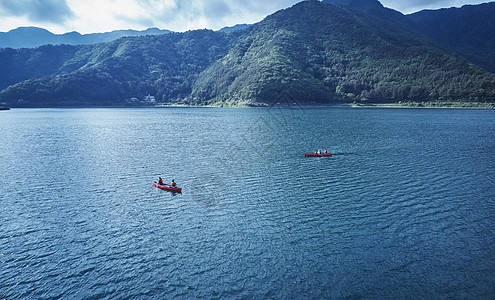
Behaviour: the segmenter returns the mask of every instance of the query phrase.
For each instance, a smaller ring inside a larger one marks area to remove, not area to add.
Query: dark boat
[[[321,154],[315,153],[311,153],[309,154],[305,154],[305,157],[328,157],[332,156],[332,153],[319,153]]]
[[[182,189],[178,187],[174,187],[170,185],[161,185],[156,182],[153,182],[153,185],[158,188],[165,190],[176,192],[181,192]]]

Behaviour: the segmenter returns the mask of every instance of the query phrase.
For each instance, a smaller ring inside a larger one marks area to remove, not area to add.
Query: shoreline
[[[383,108],[398,109],[402,108],[419,109],[495,109],[495,103],[458,103],[440,104],[430,103],[426,104],[416,103],[410,104],[388,103],[378,103],[374,104],[353,104],[343,105],[352,108]]]
[[[151,106],[157,108],[263,108],[267,109],[274,108],[288,108],[299,109],[322,108],[381,108],[398,109],[402,108],[431,109],[495,109],[495,103],[457,103],[439,105],[431,104],[410,104],[388,103],[358,104],[360,103],[340,103],[328,104],[300,105],[296,103],[294,105],[252,106],[246,105],[232,106],[210,105],[180,105],[174,104],[170,105],[166,104]]]
[[[16,109],[85,109],[108,108],[183,108],[244,108],[263,109],[277,108],[300,109],[329,108],[345,108],[358,109],[363,108],[382,109],[475,109],[486,110],[495,109],[495,103],[475,103],[464,102],[462,103],[443,103],[439,104],[431,103],[358,103],[342,103],[320,104],[301,104],[295,103],[292,105],[261,105],[257,106],[245,105],[197,105],[175,104],[160,104],[149,106],[74,106],[72,107],[68,106],[26,107],[20,107]],[[7,110],[15,109],[17,108],[4,107],[4,109],[0,106],[0,110]]]

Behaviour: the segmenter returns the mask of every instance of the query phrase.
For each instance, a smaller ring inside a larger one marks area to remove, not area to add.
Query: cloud
[[[249,1],[243,0],[165,0],[160,1],[154,0],[138,0],[140,5],[144,11],[148,12],[151,19],[155,20],[155,26],[179,31],[192,29],[203,28],[219,29],[226,26],[234,25],[240,23],[254,23],[259,21],[268,15],[280,9],[286,8],[295,4],[301,0],[253,0]],[[157,2],[165,2],[169,4],[164,6],[157,5]],[[182,28],[176,27],[181,26]]]
[[[0,0],[0,15],[12,17],[12,16],[21,17],[26,17],[29,21],[36,22],[59,24],[64,23],[75,15],[67,4],[65,0]]]
[[[136,29],[141,30],[150,27],[180,31],[207,28],[216,30],[226,26],[231,26],[242,23],[257,23],[267,16],[281,9],[288,8],[302,0],[0,0],[0,31],[11,29],[15,26],[40,26],[59,33],[76,30],[82,33],[90,33],[108,31],[119,29]],[[410,13],[424,9],[436,9],[444,7],[459,6],[466,4],[478,4],[489,0],[380,0],[384,6],[406,13]]]
[[[207,7],[203,7],[203,13],[207,16],[211,18],[223,18],[227,16],[232,14],[232,11],[230,7],[225,1],[216,0],[210,2],[205,6]]]

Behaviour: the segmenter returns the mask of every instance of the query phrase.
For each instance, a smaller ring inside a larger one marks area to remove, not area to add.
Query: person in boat
[[[321,149],[318,149],[317,154],[321,154]]]
[[[158,183],[161,185],[163,185],[163,180],[160,176],[159,179]]]
[[[176,187],[176,184],[174,180],[172,180],[172,187]]]
[[[323,153],[326,154],[328,153],[327,149],[324,149]]]

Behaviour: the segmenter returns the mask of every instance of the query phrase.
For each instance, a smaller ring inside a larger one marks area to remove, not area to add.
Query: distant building
[[[144,99],[145,102],[155,102],[155,97],[150,95],[149,93]]]

